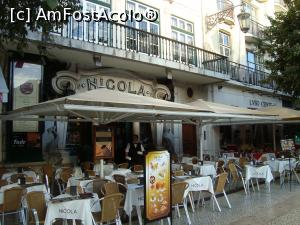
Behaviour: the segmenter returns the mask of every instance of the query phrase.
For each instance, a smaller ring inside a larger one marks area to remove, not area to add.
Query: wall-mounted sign
[[[106,69],[87,71],[80,71],[76,73],[69,71],[59,71],[56,76],[52,80],[52,85],[55,91],[60,94],[63,94],[66,86],[67,86],[72,90],[76,92],[83,92],[100,88],[106,88],[112,90],[134,94],[146,96],[163,99],[170,99],[171,95],[169,89],[164,85],[158,84],[150,80],[144,80],[135,75],[130,71],[108,68],[104,68]]]
[[[152,151],[147,153],[145,157],[145,208],[146,222],[161,219],[170,216],[171,210],[171,191],[170,184],[171,186],[170,167],[170,154],[166,151]]]
[[[264,108],[265,107],[276,106],[276,104],[271,102],[264,101],[255,99],[250,99],[249,101],[249,105],[252,107],[260,107]]]
[[[113,128],[111,127],[104,127],[98,126],[94,128],[94,158],[97,159],[103,159],[114,158],[114,135]]]

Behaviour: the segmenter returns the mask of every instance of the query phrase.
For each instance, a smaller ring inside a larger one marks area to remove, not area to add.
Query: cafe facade
[[[145,22],[139,27],[138,23],[114,24],[108,22],[98,26],[94,26],[86,22],[69,24],[53,33],[53,43],[41,44],[41,35],[34,33],[28,33],[29,45],[23,57],[19,55],[14,46],[8,44],[6,53],[1,53],[3,74],[9,91],[7,101],[3,103],[2,113],[22,107],[57,98],[100,88],[140,95],[182,103],[187,103],[200,99],[235,106],[253,109],[270,106],[289,106],[289,98],[281,93],[274,93],[274,87],[270,84],[265,85],[258,81],[268,72],[257,62],[251,62],[250,49],[254,48],[247,35],[240,31],[237,17],[233,18],[234,24],[221,23],[209,30],[206,26],[204,13],[191,8],[189,4],[156,0],[152,6],[147,0],[136,1],[126,0],[123,5],[116,0],[109,1],[82,1],[84,11],[90,7],[103,7],[109,10],[122,10],[131,9],[138,10],[144,8],[159,11],[160,19],[155,22]],[[205,154],[215,157],[229,145],[239,148],[244,144],[252,145],[256,148],[263,148],[263,144],[271,142],[272,125],[250,125],[204,126],[201,137],[195,124],[178,121],[158,121],[154,123],[144,122],[111,123],[101,127],[100,132],[110,132],[115,148],[114,158],[118,163],[124,160],[124,149],[134,134],[138,134],[141,141],[149,149],[158,145],[166,146],[170,152],[180,154],[198,155],[200,142]],[[48,121],[2,121],[2,162],[24,162],[49,160],[54,157],[61,158],[63,162],[91,160],[95,159],[95,130],[99,125],[89,122],[61,122],[49,116]],[[263,12],[259,7],[268,8],[270,4],[254,3],[258,14]],[[279,138],[283,135],[283,126],[276,126],[276,134]],[[218,10],[217,4],[206,9],[206,13],[213,13]],[[232,43],[238,41],[239,45],[226,46],[227,35]],[[199,0],[197,7],[209,7]],[[230,51],[231,55],[225,55],[226,49]],[[260,22],[267,24],[266,20]]]

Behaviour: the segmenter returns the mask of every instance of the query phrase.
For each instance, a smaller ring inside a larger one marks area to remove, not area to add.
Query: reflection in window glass
[[[39,102],[40,90],[40,86],[42,75],[42,66],[37,64],[27,63],[13,62],[13,92],[12,90],[13,97],[13,109],[34,105]],[[13,121],[13,132],[38,132],[38,121]]]
[[[189,32],[193,32],[192,24],[188,23],[187,24],[187,31]]]
[[[181,20],[179,20],[179,28],[184,30],[185,28],[185,22]]]

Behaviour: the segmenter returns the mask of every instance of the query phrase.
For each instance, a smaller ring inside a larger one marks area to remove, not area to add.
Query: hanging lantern
[[[249,31],[250,27],[250,14],[244,11],[241,12],[241,13],[237,15],[238,20],[240,25],[240,28],[242,32],[247,33]]]

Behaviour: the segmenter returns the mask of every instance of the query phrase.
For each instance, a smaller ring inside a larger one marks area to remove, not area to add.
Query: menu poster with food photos
[[[295,145],[293,139],[285,139],[281,140],[281,147],[283,151],[290,151],[295,149]]]
[[[95,146],[94,153],[95,159],[109,159],[114,158],[114,139],[113,128],[111,127],[105,127],[97,126],[96,128],[95,126],[94,139],[95,137],[94,146]]]
[[[170,155],[168,151],[152,151],[147,153],[145,157],[145,211],[145,222],[149,222],[167,217],[171,217],[171,192],[170,161]]]

